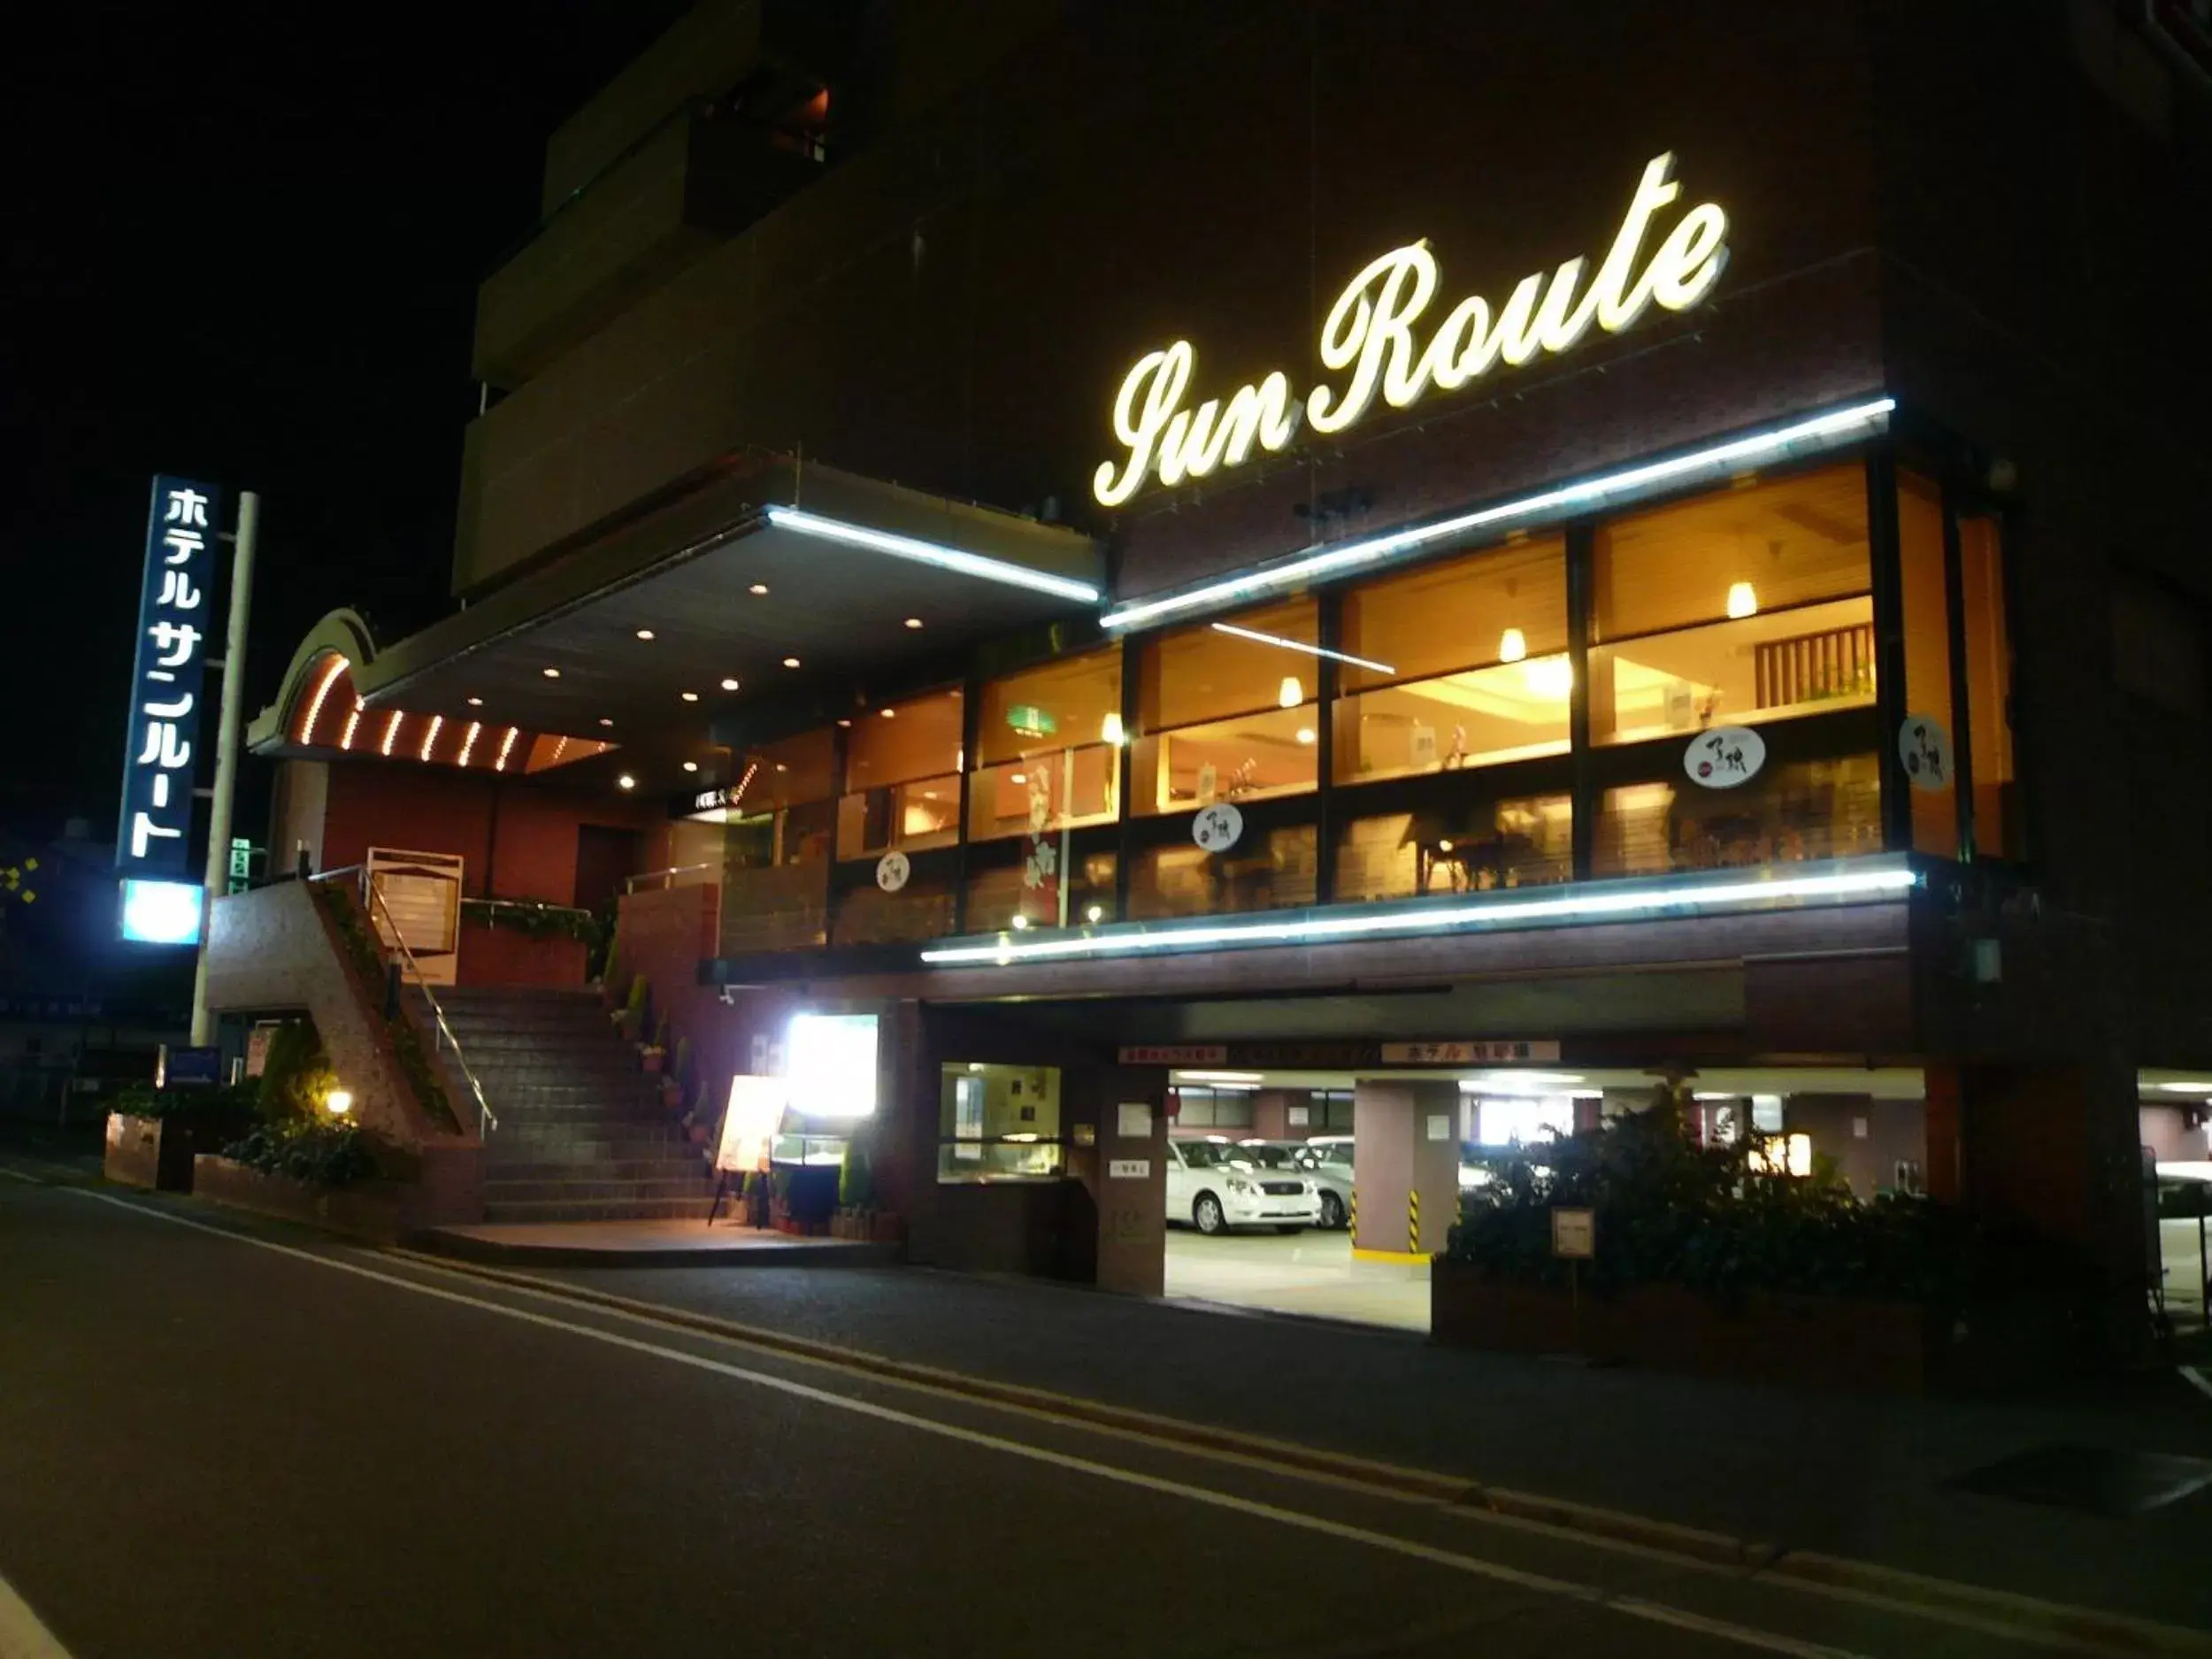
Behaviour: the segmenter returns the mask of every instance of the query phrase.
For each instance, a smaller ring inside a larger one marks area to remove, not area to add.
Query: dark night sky
[[[0,630],[10,739],[0,783],[0,825],[40,834],[73,811],[111,835],[150,474],[165,470],[260,491],[264,512],[246,702],[250,714],[268,699],[294,644],[316,617],[340,603],[361,605],[388,641],[443,611],[463,430],[476,404],[467,355],[476,284],[533,226],[544,137],[685,7],[676,0],[461,0],[437,9],[78,3],[10,30],[4,276],[0,278],[0,557],[10,580]],[[260,829],[250,795],[241,800],[242,831]]]

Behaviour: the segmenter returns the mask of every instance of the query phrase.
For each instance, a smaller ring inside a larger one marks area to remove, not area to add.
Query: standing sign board
[[[456,983],[459,910],[465,861],[457,856],[373,848],[367,849],[366,865],[372,924],[388,951],[403,941],[402,972],[408,978],[434,987]]]
[[[153,480],[131,689],[117,851],[117,871],[127,879],[180,879],[188,871],[195,753],[197,749],[207,648],[211,632],[211,573],[219,519],[219,492],[212,487],[159,475]]]

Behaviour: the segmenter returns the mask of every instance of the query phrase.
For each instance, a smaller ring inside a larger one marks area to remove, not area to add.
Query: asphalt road
[[[1489,1519],[1459,1507],[1390,1496],[909,1387],[165,1202],[35,1185],[0,1169],[0,1659],[234,1659],[413,1655],[1637,1655],[2015,1653],[2005,1640],[1907,1611]]]

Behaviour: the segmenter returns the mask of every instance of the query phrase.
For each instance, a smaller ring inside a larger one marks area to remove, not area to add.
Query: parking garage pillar
[[[1459,1093],[1455,1080],[1360,1080],[1356,1083],[1354,1112],[1356,1223],[1352,1244],[1362,1255],[1398,1259],[1427,1256],[1441,1249],[1457,1213]]]
[[[1064,1100],[1068,1124],[1067,1164],[1069,1206],[1064,1225],[1063,1276],[1127,1294],[1157,1296],[1164,1290],[1167,1071],[1158,1068],[1104,1067],[1070,1071]]]

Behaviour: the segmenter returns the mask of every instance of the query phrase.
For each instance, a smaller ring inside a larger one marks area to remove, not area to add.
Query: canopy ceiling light
[[[1080,603],[1095,603],[1102,596],[1093,585],[948,546],[822,517],[802,509],[776,505],[766,508],[765,518],[776,527],[934,566],[983,580],[1021,588]]]

